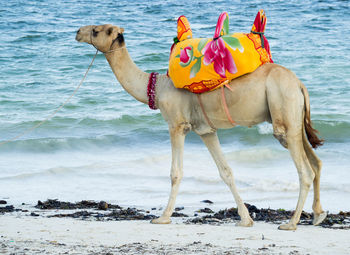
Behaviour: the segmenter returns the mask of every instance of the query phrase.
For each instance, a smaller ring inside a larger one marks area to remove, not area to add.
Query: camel
[[[229,84],[232,91],[226,90],[226,98],[229,112],[236,123],[241,126],[249,127],[266,121],[273,124],[273,135],[290,153],[298,172],[300,187],[298,200],[295,211],[289,222],[278,227],[282,230],[296,230],[306,198],[312,183],[314,190],[313,211],[314,215],[313,224],[318,225],[324,220],[327,214],[323,211],[320,201],[320,178],[322,162],[312,149],[324,143],[316,135],[317,131],[311,127],[309,95],[306,88],[293,72],[277,64],[266,63],[251,73],[232,80]],[[190,130],[198,134],[208,149],[217,166],[221,177],[231,190],[241,219],[236,225],[240,226],[249,227],[253,225],[253,221],[237,190],[232,171],[222,152],[217,134],[217,129],[227,129],[233,127],[223,108],[220,89],[200,94],[203,104],[201,108],[197,95],[186,90],[175,88],[170,78],[166,75],[158,75],[156,83],[156,91],[155,104],[168,124],[172,150],[171,176],[171,189],[168,203],[161,216],[150,222],[156,224],[169,224],[181,180],[183,176],[183,155],[185,136]],[[124,28],[108,24],[83,26],[77,31],[76,38],[77,42],[84,42],[92,45],[104,54],[117,79],[124,89],[137,100],[143,103],[148,104],[147,86],[150,75],[138,68],[129,55],[123,34]],[[212,125],[207,122],[209,118]]]

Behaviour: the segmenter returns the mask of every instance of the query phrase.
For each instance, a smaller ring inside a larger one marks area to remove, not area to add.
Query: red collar
[[[153,71],[150,75],[148,84],[147,88],[148,104],[151,109],[156,110],[157,108],[155,104],[156,89],[155,88],[157,80],[157,77],[158,73],[154,72]]]

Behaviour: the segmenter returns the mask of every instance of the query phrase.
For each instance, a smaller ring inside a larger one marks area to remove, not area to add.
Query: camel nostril
[[[76,32],[79,33],[80,33],[80,29]]]

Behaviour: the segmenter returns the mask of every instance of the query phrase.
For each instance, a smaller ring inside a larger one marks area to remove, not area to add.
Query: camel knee
[[[178,172],[176,173],[172,173],[171,176],[171,182],[172,186],[177,185],[181,182],[183,175],[183,174]]]
[[[220,176],[224,182],[228,185],[230,185],[233,181],[234,180],[231,168],[227,166],[225,167],[220,168]]]
[[[301,185],[307,188],[308,190],[312,184],[315,177],[315,173],[312,171],[308,171],[303,173],[302,173],[300,177],[300,181]]]
[[[274,136],[280,143],[283,147],[288,148],[288,142],[287,144],[286,134],[284,133],[275,133],[273,134]]]
[[[170,131],[171,133],[185,135],[189,132],[191,131],[192,127],[192,125],[190,123],[186,122],[181,122]]]
[[[287,140],[286,129],[285,125],[281,122],[283,121],[275,120],[273,124],[273,128],[274,134],[273,132],[274,137],[278,140],[283,147],[288,148],[288,144]]]
[[[308,190],[310,189],[312,182],[309,178],[302,178],[301,183],[301,185],[307,189]]]

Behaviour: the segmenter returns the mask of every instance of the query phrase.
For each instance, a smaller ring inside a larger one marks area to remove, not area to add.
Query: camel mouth
[[[88,43],[90,42],[91,30],[94,27],[91,25],[87,26],[84,26],[79,28],[76,33],[75,40],[79,42],[84,42]]]
[[[81,42],[82,42],[82,36],[78,33],[77,32],[75,39],[76,41]]]

